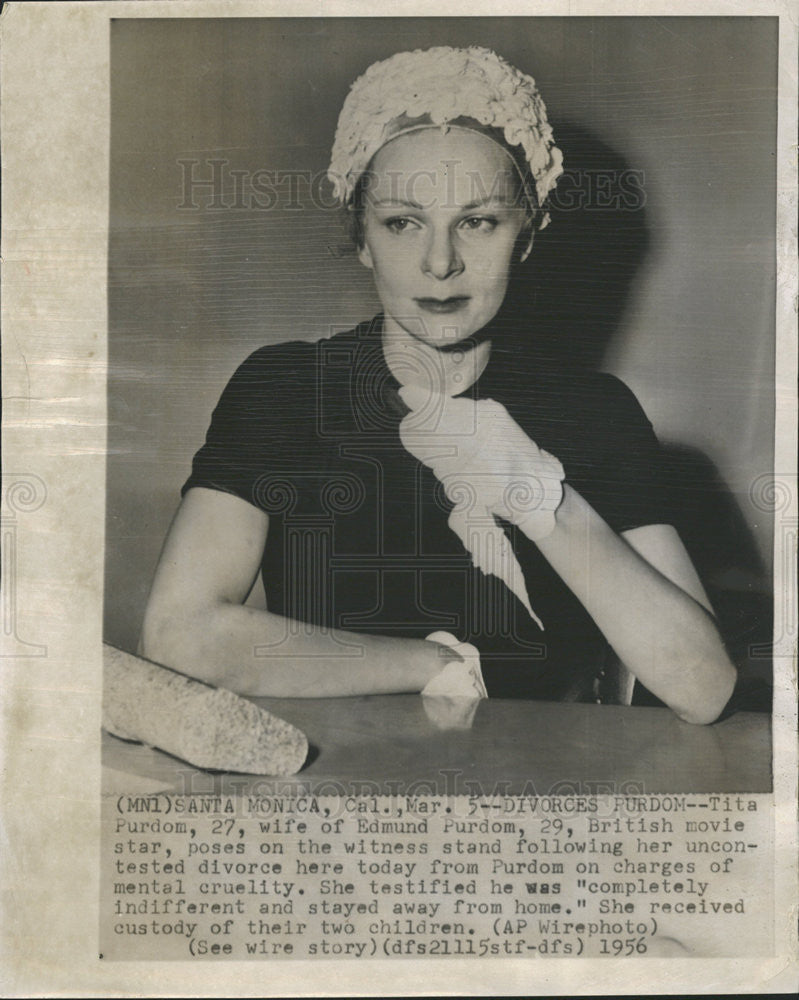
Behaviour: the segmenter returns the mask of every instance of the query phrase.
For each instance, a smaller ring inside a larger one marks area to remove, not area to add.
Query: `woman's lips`
[[[438,314],[447,314],[455,312],[465,307],[471,297],[467,296],[455,296],[444,299],[439,299],[431,297],[417,298],[414,300],[420,308],[427,312]]]

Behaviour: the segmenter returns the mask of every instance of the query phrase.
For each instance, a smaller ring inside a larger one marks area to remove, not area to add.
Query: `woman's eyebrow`
[[[371,204],[377,207],[409,207],[420,211],[424,211],[425,207],[419,203],[412,200],[404,200],[396,198],[385,198],[387,199],[372,200]]]
[[[494,195],[487,196],[489,197],[479,199],[461,207],[460,211],[466,212],[481,208],[494,207],[514,207],[516,204],[516,199]]]
[[[516,199],[494,195],[479,199],[462,206],[453,206],[460,212],[467,212],[491,206],[512,207],[516,204]],[[432,206],[419,204],[417,201],[394,198],[370,200],[373,207],[400,207],[411,208],[422,211]]]

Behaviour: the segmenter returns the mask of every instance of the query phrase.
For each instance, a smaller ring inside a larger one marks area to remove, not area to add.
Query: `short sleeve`
[[[570,414],[576,416],[582,443],[571,463],[566,462],[566,478],[615,531],[619,532],[649,524],[669,524],[674,522],[674,511],[666,476],[662,449],[651,423],[634,394],[620,379],[608,374],[599,374],[571,401]]]
[[[260,485],[265,474],[277,474],[292,471],[302,460],[303,427],[312,416],[315,386],[312,374],[313,366],[302,363],[312,346],[298,341],[276,347],[267,347],[255,352],[239,367],[226,386],[214,411],[204,444],[194,456],[191,475],[182,487],[182,496],[193,487],[204,487],[229,493],[262,508]]]

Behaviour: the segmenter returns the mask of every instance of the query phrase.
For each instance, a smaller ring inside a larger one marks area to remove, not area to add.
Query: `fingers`
[[[474,464],[477,452],[482,445],[476,433],[472,411],[442,409],[426,415],[411,412],[399,424],[399,436],[403,447],[419,461],[433,469],[438,478],[465,470]]]
[[[414,385],[402,386],[398,393],[411,411],[400,422],[399,431],[403,446],[420,461],[432,467],[432,458],[445,457],[449,460],[447,471],[463,470],[472,466],[478,471],[483,465],[501,473],[514,464],[512,460],[517,454],[523,458],[525,446],[537,449],[501,404],[489,399],[476,401],[460,397],[454,398]]]
[[[547,537],[555,527],[554,513],[562,501],[564,470],[559,460],[536,445],[501,404],[492,399],[478,400],[448,397],[424,387],[408,385],[400,388],[400,395],[412,411],[400,422],[399,431],[401,441],[406,450],[430,469],[443,485],[446,494],[457,510],[450,524],[469,552],[468,533],[463,512],[468,506],[471,520],[480,525],[485,524],[485,515],[495,514],[515,524],[533,541]]]

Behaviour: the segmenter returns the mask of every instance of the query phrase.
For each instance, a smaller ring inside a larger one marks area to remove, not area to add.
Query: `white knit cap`
[[[328,173],[336,197],[342,205],[350,204],[356,184],[376,152],[389,140],[405,132],[471,120],[484,135],[492,131],[510,147],[521,146],[535,186],[538,208],[542,207],[563,172],[561,151],[555,146],[543,101],[532,77],[519,71],[488,48],[474,46],[467,48],[436,47],[400,53],[370,66],[353,84],[340,113]],[[543,228],[549,217],[545,214],[538,225]]]

